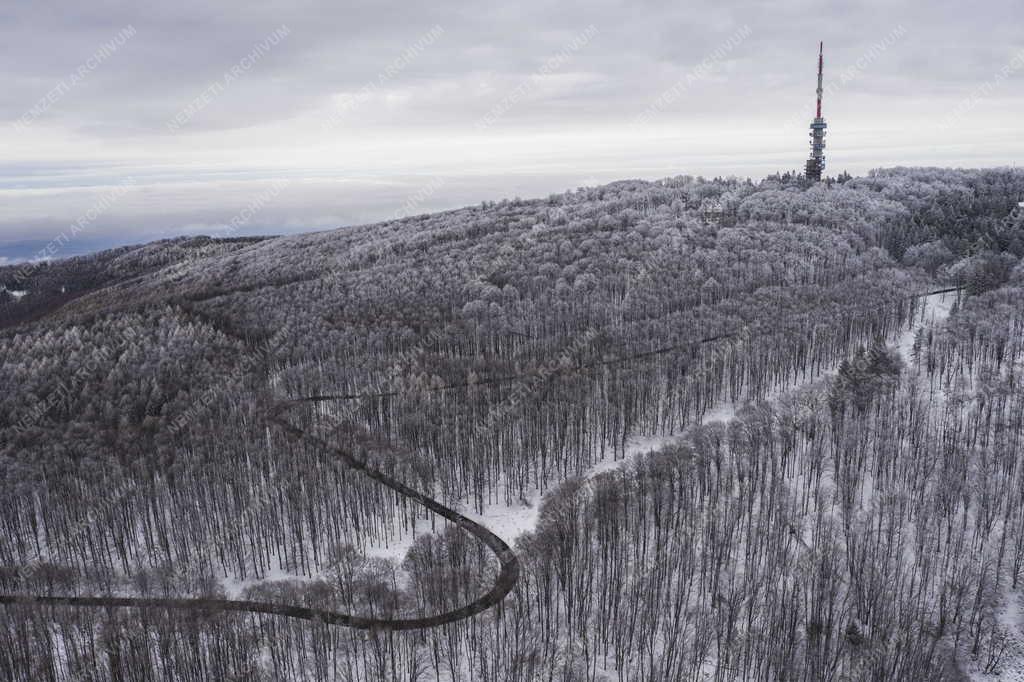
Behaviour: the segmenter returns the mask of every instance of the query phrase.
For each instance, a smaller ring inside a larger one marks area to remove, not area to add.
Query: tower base
[[[822,167],[818,160],[812,158],[812,159],[807,160],[805,170],[805,177],[809,180],[817,182],[821,180],[822,176]]]

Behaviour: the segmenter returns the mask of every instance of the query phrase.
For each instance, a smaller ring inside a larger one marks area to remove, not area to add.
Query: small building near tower
[[[700,207],[700,215],[702,223],[706,225],[725,226],[730,226],[735,225],[737,216],[737,209],[733,202],[724,197],[717,198],[708,198],[703,201]]]

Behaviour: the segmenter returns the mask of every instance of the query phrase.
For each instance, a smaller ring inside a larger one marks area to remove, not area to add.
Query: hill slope
[[[721,433],[703,431],[691,452],[652,457],[638,464],[644,484],[625,471],[592,489],[567,482],[635,435],[678,432],[721,400],[758,399],[785,378],[815,372],[900,333],[915,311],[911,294],[946,283],[964,283],[979,301],[1011,296],[1023,244],[1013,199],[1024,189],[1024,173],[895,168],[837,185],[807,187],[794,178],[771,178],[761,183],[681,177],[655,182],[626,181],[531,201],[509,201],[326,233],[253,241],[186,240],[106,253],[24,272],[0,268],[0,281],[29,295],[0,303],[0,383],[15,388],[0,398],[0,452],[2,592],[217,596],[226,582],[249,585],[248,596],[378,616],[423,616],[468,603],[491,585],[497,564],[457,532],[421,537],[400,568],[367,556],[428,517],[379,486],[333,464],[329,453],[266,428],[267,407],[281,398],[340,393],[361,397],[296,415],[303,428],[363,456],[380,470],[453,506],[477,509],[527,498],[532,491],[560,491],[542,510],[538,533],[522,539],[527,582],[512,595],[516,609],[543,602],[545,632],[529,635],[547,648],[514,664],[524,674],[596,666],[592,651],[575,651],[568,632],[597,636],[609,658],[608,622],[630,643],[648,626],[661,652],[674,642],[695,652],[684,630],[662,630],[656,609],[630,634],[612,601],[594,618],[590,578],[599,567],[591,546],[635,555],[606,554],[600,571],[635,571],[638,557],[659,567],[686,557],[656,529],[685,533],[698,526],[648,519],[647,499],[678,511],[687,490],[704,489],[713,452],[745,458],[739,440],[720,450]],[[224,639],[233,655],[202,647],[196,657],[139,658],[133,616],[75,615],[115,632],[116,661],[89,653],[91,636],[65,641],[59,668],[93,671],[116,665],[189,679],[242,673],[234,665],[269,647],[290,671],[317,667],[288,638],[313,638],[359,670],[365,645],[271,622],[256,636],[222,615],[200,626],[172,619],[151,626],[165,647],[179,647],[196,628]],[[0,635],[12,644],[0,667],[17,679],[50,659],[47,620],[37,615],[11,616]],[[432,666],[494,680],[514,662],[483,669],[482,644],[455,635]],[[673,679],[702,665],[685,658],[627,660],[621,645],[608,665],[644,679]],[[408,677],[431,648],[413,638],[388,642],[379,678]],[[803,452],[829,447],[824,421],[779,434],[759,418],[770,437],[753,450],[775,463],[774,438],[810,438]],[[765,670],[813,669],[814,639],[794,630],[790,639],[802,662],[765,659]],[[911,659],[895,650],[884,661],[935,676],[949,658]],[[483,615],[474,620],[500,641],[527,623]],[[267,583],[275,575],[305,576],[305,586]],[[854,665],[855,656],[834,640],[828,653]],[[21,617],[33,622],[31,641],[15,635]],[[720,605],[703,603],[700,618],[718,618]],[[681,568],[650,575],[664,587]],[[755,496],[774,515],[781,499]],[[625,537],[663,548],[654,556]],[[702,498],[695,508],[710,513],[718,502]],[[777,604],[758,603],[767,624]],[[670,486],[639,494],[653,480]],[[787,529],[772,523],[766,540]],[[622,505],[622,517],[600,510]],[[964,352],[954,342],[944,358]]]

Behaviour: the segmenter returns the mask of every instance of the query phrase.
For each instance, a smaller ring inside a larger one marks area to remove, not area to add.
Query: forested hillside
[[[257,238],[212,239],[207,237],[170,239],[138,247],[123,247],[88,256],[70,258],[63,260],[38,260],[0,267],[0,329],[38,319],[85,294],[117,284],[137,284],[142,278],[159,270],[174,270],[172,266],[225,253],[261,241]],[[55,238],[41,253],[59,254],[67,237],[62,234],[60,238]],[[23,296],[3,295],[8,291],[19,291]]]
[[[625,181],[529,201],[512,200],[330,232],[262,240],[178,240],[29,268],[0,268],[0,284],[28,294],[0,302],[0,468],[0,593],[13,595],[226,596],[324,607],[373,617],[426,616],[464,605],[488,590],[499,567],[484,545],[316,447],[268,424],[270,406],[288,398],[334,396],[291,413],[294,424],[447,505],[477,514],[544,503],[515,541],[522,576],[502,605],[465,621],[424,631],[366,633],[268,616],[0,605],[0,679],[636,680],[953,680],[1007,663],[997,609],[1017,588],[1024,565],[1021,361],[1024,353],[1023,172],[890,169],[819,186],[786,175],[751,181],[678,177],[655,182]],[[924,327],[907,359],[886,348],[917,322],[923,292],[962,287],[949,321]],[[676,436],[664,449],[612,467],[638,436]],[[730,423],[701,424],[717,405],[750,401]],[[764,399],[795,384],[804,388],[770,403]]]

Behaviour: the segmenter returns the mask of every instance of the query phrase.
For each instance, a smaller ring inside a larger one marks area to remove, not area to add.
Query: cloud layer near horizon
[[[0,50],[7,76],[0,97],[0,137],[5,153],[0,172],[0,255],[5,242],[47,239],[73,223],[111,188],[131,177],[137,187],[90,222],[89,234],[131,241],[222,227],[280,177],[293,181],[245,223],[241,231],[296,231],[390,217],[417,196],[424,211],[513,194],[541,194],[620,177],[661,177],[678,173],[759,175],[799,167],[806,153],[806,126],[812,112],[816,41],[826,41],[830,164],[833,172],[899,164],[979,166],[1009,164],[1024,150],[1018,122],[1023,103],[1024,53],[1017,0],[996,0],[980,6],[946,1],[816,3],[800,1],[660,3],[591,2],[555,4],[530,0],[493,8],[470,2],[180,2],[156,6],[112,0],[76,5],[52,2],[10,3],[0,11]]]

